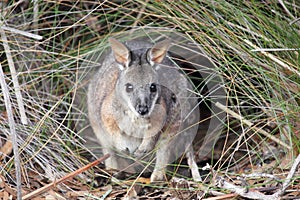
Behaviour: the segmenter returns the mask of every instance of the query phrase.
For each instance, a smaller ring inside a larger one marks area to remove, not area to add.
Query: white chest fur
[[[138,116],[130,110],[126,110],[120,120],[118,124],[121,131],[126,135],[132,137],[143,139],[145,135],[146,134],[156,130],[152,130],[153,125],[155,125],[153,120],[151,120],[151,116],[149,117],[140,117]],[[157,132],[155,133],[153,132],[154,135],[158,133]]]

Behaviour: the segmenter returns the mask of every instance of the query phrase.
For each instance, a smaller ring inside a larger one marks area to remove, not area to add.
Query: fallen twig
[[[22,200],[30,199],[49,190],[53,187],[61,183],[66,181],[66,180],[70,179],[83,172],[94,166],[98,165],[101,162],[107,159],[107,158],[111,155],[107,154],[102,157],[91,163],[86,165],[83,167],[75,171],[70,173],[63,177],[59,179],[58,180],[44,186],[43,187],[36,190],[30,193],[23,196]]]
[[[291,182],[294,175],[295,174],[300,163],[300,153],[295,160],[292,166],[288,175],[284,181],[282,187],[278,191],[271,195],[266,195],[260,192],[259,189],[252,189],[248,190],[244,187],[238,186],[233,184],[221,177],[217,177],[216,186],[220,187],[221,188],[229,190],[243,197],[245,197],[251,199],[271,200],[279,200],[284,193]]]
[[[295,160],[290,170],[288,175],[283,183],[282,187],[283,188],[275,193],[277,196],[281,196],[285,191],[291,182],[293,177],[296,172],[298,167],[299,167],[300,161],[300,153]]]
[[[248,190],[244,187],[238,186],[233,184],[228,181],[227,181],[223,178],[219,177],[217,181],[217,186],[221,188],[229,190],[243,197],[245,197],[251,199],[271,200],[274,200],[274,197],[271,195],[263,195],[265,194],[258,192],[260,191],[252,190]]]

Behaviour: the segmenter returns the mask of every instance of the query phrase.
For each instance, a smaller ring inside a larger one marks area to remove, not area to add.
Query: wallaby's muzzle
[[[141,115],[141,116],[145,116],[145,115],[149,114],[150,108],[148,104],[149,100],[146,98],[139,98],[137,101],[137,103],[135,107],[137,113]]]
[[[141,115],[143,116],[149,113],[149,110],[147,105],[138,105],[137,108],[137,112]]]

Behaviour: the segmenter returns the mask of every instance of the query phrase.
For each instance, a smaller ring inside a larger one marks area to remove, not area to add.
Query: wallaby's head
[[[156,44],[151,48],[147,49],[131,50],[126,46],[122,43],[112,38],[109,39],[109,40],[116,63],[119,65],[120,73],[119,78],[117,82],[116,88],[116,92],[119,96],[124,105],[130,107],[128,108],[138,116],[143,117],[149,116],[151,113],[157,100],[160,96],[161,88],[159,81],[157,70],[158,66],[163,60],[165,56],[170,45],[170,40],[165,40]]]

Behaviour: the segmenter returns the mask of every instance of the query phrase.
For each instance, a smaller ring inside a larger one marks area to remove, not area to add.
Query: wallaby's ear
[[[109,41],[114,55],[115,59],[121,66],[120,67],[122,71],[125,68],[127,68],[130,62],[130,52],[126,46],[124,44],[113,38],[109,38]]]
[[[149,61],[151,65],[156,64],[157,64],[161,63],[166,55],[167,52],[169,47],[170,47],[171,41],[167,39],[166,39],[154,45],[149,52],[148,57],[148,61]]]

